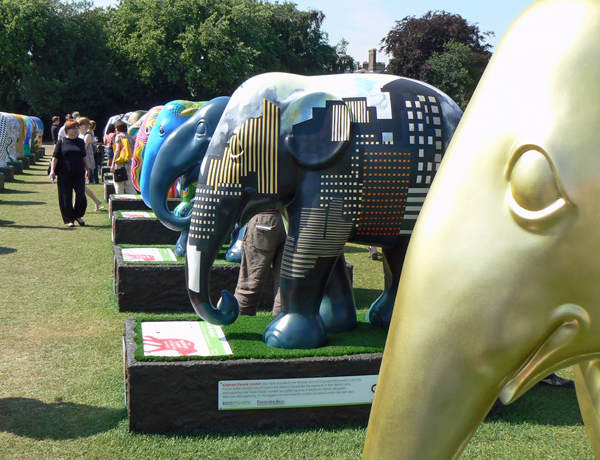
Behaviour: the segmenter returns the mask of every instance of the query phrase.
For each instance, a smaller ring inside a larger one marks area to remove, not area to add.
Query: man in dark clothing
[[[58,135],[60,127],[60,117],[58,116],[53,116],[52,120],[51,131],[51,137],[54,144],[56,144],[58,140]]]

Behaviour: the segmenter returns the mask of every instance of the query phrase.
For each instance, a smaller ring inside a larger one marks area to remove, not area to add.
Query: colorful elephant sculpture
[[[140,186],[139,181],[145,148],[151,131],[158,115],[163,108],[162,104],[161,106],[156,106],[150,109],[141,119],[142,123],[136,137],[133,154],[131,172],[131,179],[136,190],[140,191]]]
[[[419,218],[409,246],[371,413],[363,459],[456,460],[498,397],[505,405],[514,401],[549,373],[573,364],[579,405],[596,458],[600,459],[600,316],[600,237],[600,51],[600,2],[596,0],[537,0],[515,21],[499,44],[466,111]]]
[[[18,139],[21,131],[21,127],[17,119],[13,114],[2,112],[0,112],[0,167],[6,167],[8,161],[12,161],[16,160],[16,148]]]
[[[187,244],[187,237],[191,219],[191,213],[171,213],[167,206],[167,200],[170,188],[179,177],[184,176],[182,187],[186,188],[194,183],[198,176],[200,166],[217,125],[229,100],[229,97],[218,97],[206,103],[199,109],[195,106],[191,107],[196,112],[175,130],[170,126],[165,127],[164,117],[161,126],[165,134],[172,131],[170,135],[158,138],[164,140],[156,154],[152,166],[147,165],[145,156],[142,172],[151,167],[148,188],[148,197],[150,206],[164,225],[173,230],[181,232],[181,236],[176,245],[175,251],[177,255],[184,255]],[[177,121],[182,121],[182,117],[178,116]],[[168,122],[173,122],[173,118],[169,118]]]
[[[151,207],[149,193],[150,177],[154,167],[154,163],[159,150],[163,143],[171,133],[186,121],[207,102],[196,102],[179,100],[175,100],[164,105],[157,117],[154,126],[149,135],[145,149],[139,180],[140,190],[142,197],[147,206]]]
[[[330,273],[342,273],[346,266],[335,269],[347,241],[383,247],[386,271],[385,291],[368,312],[369,321],[382,326],[389,325],[406,246],[421,206],[462,112],[448,96],[427,84],[395,76],[356,74],[310,77],[278,73],[260,75],[245,82],[233,95],[214,134],[200,171],[187,248],[188,293],[196,312],[208,322],[227,325],[237,318],[239,307],[232,294],[225,292],[216,309],[209,300],[209,271],[219,250],[237,223],[243,225],[254,215],[269,208],[281,207],[289,223],[281,273],[282,311],[267,328],[262,340],[271,346],[283,348],[310,348],[324,346],[328,332],[347,330],[355,325],[356,313],[350,284],[334,299],[329,313],[321,308]],[[342,318],[350,318],[346,327]]]

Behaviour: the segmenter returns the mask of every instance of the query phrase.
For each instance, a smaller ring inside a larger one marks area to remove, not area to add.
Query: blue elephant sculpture
[[[271,72],[251,78],[235,91],[216,129],[201,166],[193,209],[186,256],[188,292],[195,311],[204,319],[215,324],[230,324],[238,317],[239,307],[234,296],[225,290],[217,308],[212,305],[209,296],[209,272],[216,255],[236,223],[243,225],[254,215],[269,208],[280,208],[289,223],[281,273],[282,312],[267,327],[262,339],[270,346],[282,348],[311,348],[324,346],[328,332],[348,330],[356,324],[346,318],[357,317],[350,282],[340,281],[346,267],[340,263],[344,246],[348,241],[382,247],[385,273],[385,292],[372,304],[367,316],[371,323],[384,327],[389,325],[407,244],[418,214],[446,148],[462,115],[461,109],[446,95],[432,86],[406,78],[383,75],[352,74],[309,77]],[[337,293],[326,296],[327,282],[337,287]]]
[[[192,106],[193,114],[182,115],[182,111],[173,109],[164,115],[162,109],[152,130],[144,153],[140,183],[143,195],[159,220],[170,229],[181,232],[181,236],[176,244],[175,253],[180,256],[185,254],[188,232],[192,213],[177,209],[175,213],[171,213],[167,206],[168,193],[176,179],[182,177],[181,189],[187,188],[197,181],[200,166],[214,132],[230,97],[219,97],[205,103],[199,109],[196,105]],[[168,103],[165,108],[173,107],[173,103]]]

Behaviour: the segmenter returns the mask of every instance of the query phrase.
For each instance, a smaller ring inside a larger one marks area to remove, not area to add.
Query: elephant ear
[[[286,133],[284,139],[287,150],[299,164],[309,169],[317,170],[327,168],[336,162],[342,155],[350,142],[352,125],[352,115],[347,105],[337,97],[331,94],[322,92],[296,93],[283,112],[281,123],[282,133]]]

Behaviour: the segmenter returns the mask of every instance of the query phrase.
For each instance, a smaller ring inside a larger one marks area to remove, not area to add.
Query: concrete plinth
[[[112,236],[114,244],[131,244],[142,245],[161,244],[174,245],[181,234],[166,227],[155,217],[142,218],[128,217],[121,217],[119,213],[127,211],[116,211],[111,214],[112,224]]]
[[[131,197],[124,197],[116,195],[111,195],[109,198],[109,210],[112,217],[112,212],[126,210],[138,210],[149,211],[151,210],[145,203],[141,197],[141,195],[135,195],[135,198]],[[167,199],[167,206],[169,210],[173,211],[180,202],[180,199]]]
[[[144,264],[124,263],[121,248],[114,245],[114,289],[117,299],[119,311],[142,311],[146,312],[167,311],[184,311],[193,312],[186,288],[185,271],[185,266],[183,262],[176,264]],[[233,293],[236,287],[239,273],[239,264],[228,264],[224,265],[214,265],[211,269],[211,283],[210,294],[212,302],[216,305],[224,289]],[[273,286],[273,279],[272,274],[268,279],[259,302],[259,308],[271,311],[274,297]]]
[[[111,180],[104,180],[104,198],[107,203],[109,200],[110,195],[114,195],[115,193],[115,188],[114,183],[111,178]]]
[[[140,362],[135,359],[136,344],[134,340],[135,319],[128,319],[125,324],[124,353],[126,394],[130,431],[152,433],[188,433],[200,430],[212,432],[231,432],[280,428],[312,428],[332,424],[367,423],[372,404],[308,407],[244,409],[240,410],[218,410],[219,382],[230,381],[368,376],[379,374],[382,354],[363,354],[348,356],[263,360],[246,359],[222,361],[198,361],[192,360],[169,362]]]
[[[4,174],[0,172],[0,190],[3,190],[4,188]]]
[[[10,165],[5,166],[7,167],[0,167],[0,171],[3,175],[5,183],[6,182],[12,182],[14,179],[14,167]]]
[[[15,175],[18,174],[22,174],[23,172],[23,163],[21,160],[18,160],[14,161],[9,161],[8,164],[9,165],[13,167],[13,171]]]

